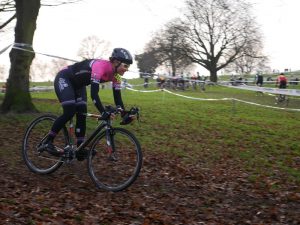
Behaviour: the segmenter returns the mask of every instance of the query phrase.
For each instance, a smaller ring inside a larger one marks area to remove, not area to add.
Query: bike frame
[[[95,118],[102,121],[97,127],[79,147],[77,148],[74,147],[74,130],[73,117],[70,121],[69,129],[68,131],[69,135],[69,139],[68,141],[72,150],[73,151],[77,151],[84,150],[89,144],[93,142],[96,137],[101,134],[102,130],[104,130],[106,136],[107,150],[110,155],[113,159],[115,151],[114,136],[112,132],[113,128],[112,127],[112,121],[111,117],[112,115],[116,115],[120,113],[121,112],[117,110],[115,111],[110,113],[109,117],[106,119],[101,119],[101,115],[87,113],[83,113],[86,117],[90,117]],[[133,108],[130,111],[134,110],[134,114],[133,115],[137,114],[137,118],[139,116],[138,112],[138,108]]]
[[[97,135],[101,133],[102,130],[106,130],[107,132],[107,142],[108,146],[112,146],[110,144],[111,142],[109,133],[112,127],[111,126],[111,119],[106,119],[108,120],[103,120],[92,133],[88,137],[76,150],[76,151],[83,150],[94,140]],[[69,130],[69,135],[70,139],[69,142],[73,148],[74,144],[74,130],[73,117],[70,121]],[[88,114],[84,114],[88,117],[96,118],[99,119],[100,117],[100,116],[95,114],[91,114],[87,113]]]

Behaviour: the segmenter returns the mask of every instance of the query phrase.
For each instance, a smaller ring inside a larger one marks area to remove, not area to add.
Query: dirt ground
[[[300,224],[300,196],[299,187],[288,184],[288,180],[282,185],[280,190],[273,189],[273,184],[266,178],[262,177],[259,183],[250,181],[249,175],[240,168],[238,164],[230,159],[224,159],[210,168],[206,168],[200,159],[197,163],[183,162],[181,158],[171,155],[154,153],[147,148],[143,147],[144,163],[140,176],[132,186],[124,192],[112,193],[96,189],[88,176],[85,161],[63,166],[58,171],[51,175],[42,176],[31,173],[26,167],[22,160],[20,151],[25,125],[2,124],[0,140],[0,168],[1,172],[0,181],[1,186],[0,203],[0,218],[1,224],[93,224],[105,225],[112,224],[141,224],[145,225],[156,224],[250,224]]]

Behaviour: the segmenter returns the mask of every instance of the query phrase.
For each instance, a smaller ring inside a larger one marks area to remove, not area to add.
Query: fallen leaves
[[[123,192],[111,193],[96,189],[87,174],[85,162],[78,162],[61,168],[52,175],[42,176],[29,172],[21,159],[19,141],[10,142],[10,154],[1,154],[0,163],[1,174],[0,179],[1,188],[0,201],[0,220],[2,225],[15,224],[104,224],[160,225],[179,224],[217,224],[299,224],[300,198],[300,192],[299,187],[291,183],[277,171],[274,171],[274,177],[260,176],[253,178],[243,168],[241,164],[225,154],[218,158],[213,165],[207,164],[203,156],[192,160],[171,154],[154,152],[143,149],[144,155],[144,163],[140,176],[132,186]],[[8,130],[5,134],[11,135],[12,139],[17,140],[18,136],[13,137],[14,133]],[[3,145],[0,150],[3,151]]]

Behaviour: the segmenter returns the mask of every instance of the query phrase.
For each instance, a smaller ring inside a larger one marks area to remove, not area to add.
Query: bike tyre
[[[37,150],[38,146],[42,143],[51,128],[53,123],[57,117],[49,114],[40,116],[32,121],[27,128],[23,139],[22,148],[22,156],[25,163],[29,170],[35,173],[40,174],[49,174],[54,172],[61,167],[64,162],[61,157],[52,156],[48,153],[44,152],[40,154]],[[66,127],[63,127],[62,131],[56,136],[55,140],[54,145],[58,147],[63,148],[69,143],[69,135]]]
[[[136,180],[139,175],[142,165],[143,158],[140,144],[136,137],[129,131],[125,129],[121,128],[113,128],[114,140],[118,157],[118,161],[114,161],[108,160],[106,151],[104,147],[107,147],[106,142],[106,136],[105,131],[101,133],[98,137],[96,137],[89,152],[88,159],[88,163],[87,163],[89,175],[93,182],[97,188],[102,189],[113,192],[118,192],[126,189]],[[109,180],[114,178],[116,180]]]

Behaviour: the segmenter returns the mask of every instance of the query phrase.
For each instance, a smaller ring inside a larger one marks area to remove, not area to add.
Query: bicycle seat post
[[[75,152],[74,145],[75,147],[74,142],[74,127],[73,118],[71,118],[69,122],[69,130],[68,128],[69,136],[69,144],[64,148],[66,160],[67,163],[71,162],[74,158],[74,150]]]
[[[73,118],[71,118],[69,122],[69,130],[70,140],[69,141],[72,148],[73,148],[74,144],[74,127]]]

